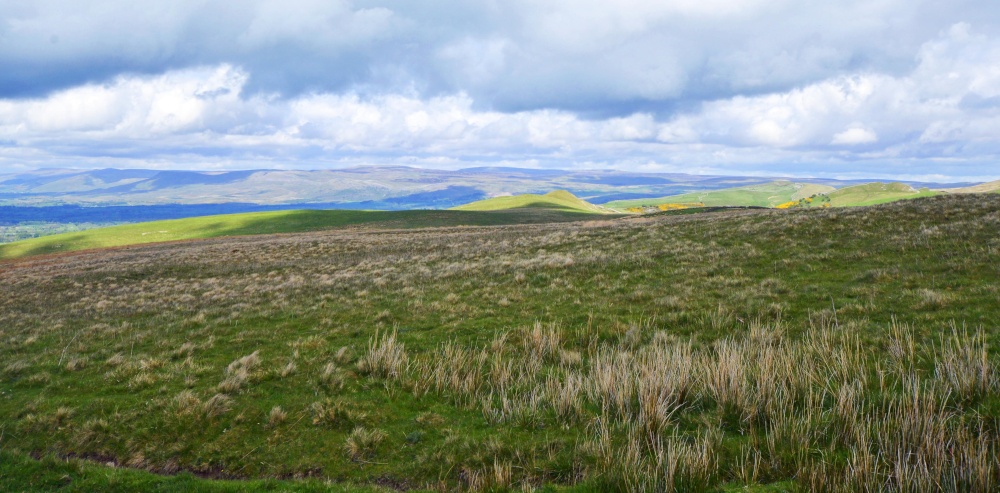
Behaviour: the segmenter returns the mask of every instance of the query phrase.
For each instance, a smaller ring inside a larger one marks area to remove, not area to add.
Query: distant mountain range
[[[604,170],[543,170],[497,167],[471,168],[451,171],[404,167],[357,167],[337,170],[298,171],[278,170],[252,170],[217,172],[116,169],[83,170],[51,169],[0,175],[0,205],[19,206],[83,205],[87,206],[189,204],[240,204],[283,208],[295,205],[308,205],[312,207],[394,210],[421,208],[442,209],[496,196],[529,193],[544,193],[558,189],[567,190],[590,203],[601,204],[613,201],[657,197],[767,183],[783,177],[745,177],[694,175],[673,173],[644,173]],[[868,182],[873,180],[798,179],[794,181],[837,187]],[[973,185],[905,182],[913,187],[952,188]]]

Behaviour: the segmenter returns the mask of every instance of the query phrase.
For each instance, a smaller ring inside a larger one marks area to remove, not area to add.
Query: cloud
[[[985,1],[971,0],[948,5],[898,0],[824,2],[701,0],[602,2],[449,2],[251,0],[237,5],[186,0],[147,6],[107,0],[68,3],[46,0],[27,3],[0,0],[0,143],[0,167],[39,165],[95,165],[253,167],[315,167],[370,163],[457,167],[498,162],[542,166],[638,167],[644,169],[740,173],[848,174],[874,169],[917,176],[990,176],[1000,149],[1000,10]]]
[[[667,0],[458,2],[451,0],[421,2],[336,0],[249,0],[237,3],[184,0],[149,5],[119,0],[89,0],[78,2],[0,0],[0,97],[38,96],[92,82],[105,83],[124,73],[155,74],[196,66],[235,65],[253,74],[244,91],[293,98],[310,92],[384,94],[411,91],[421,97],[466,93],[481,107],[507,111],[562,109],[590,115],[626,116],[640,110],[664,116],[687,103],[788,90],[849,73],[881,70],[897,76],[913,67],[913,55],[923,42],[954,23],[974,21],[984,30],[1000,26],[1000,10],[987,0],[967,0],[948,3],[900,0],[846,0],[838,2],[775,0]]]
[[[878,140],[877,134],[870,130],[859,127],[853,127],[834,135],[831,144],[836,145],[852,145],[873,143]]]
[[[240,99],[240,92],[247,79],[247,74],[224,65],[217,67],[174,71],[155,77],[120,76],[108,84],[89,84],[54,93],[45,98],[26,100],[0,100],[0,133],[15,139],[28,139],[69,136],[97,139],[111,137],[127,138],[159,136],[211,129],[222,124],[222,130],[229,130],[230,126],[225,124],[236,116],[232,110],[246,108],[246,103]]]
[[[173,71],[157,76],[121,76],[106,84],[88,84],[29,100],[0,100],[0,138],[16,141],[19,146],[43,149],[52,146],[69,153],[104,147],[110,155],[123,148],[175,146],[177,155],[210,148],[251,150],[264,153],[278,152],[275,148],[298,149],[319,148],[335,153],[400,153],[515,154],[650,138],[656,130],[651,116],[640,114],[603,121],[586,121],[566,111],[540,110],[511,113],[476,110],[469,95],[457,94],[423,99],[411,95],[389,94],[365,97],[358,94],[312,93],[289,99],[271,95],[243,95],[250,74],[241,68],[224,65]]]
[[[968,25],[958,24],[922,46],[916,57],[917,64],[910,73],[897,76],[864,72],[832,78],[789,91],[757,96],[742,96],[703,103],[697,111],[680,115],[665,123],[659,137],[663,142],[706,142],[747,147],[762,146],[796,149],[821,149],[827,146],[865,146],[865,152],[908,157],[928,157],[993,156],[1000,148],[999,107],[991,102],[1000,95],[1000,71],[995,62],[1000,56],[1000,40],[973,33]],[[947,144],[951,147],[934,146],[930,144]]]

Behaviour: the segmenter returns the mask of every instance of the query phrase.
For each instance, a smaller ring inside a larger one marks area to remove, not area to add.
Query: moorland
[[[1000,300],[1000,194],[966,194],[927,197],[867,207],[728,210],[621,217],[588,215],[561,222],[528,219],[552,209],[517,208],[520,224],[426,224],[404,229],[350,224],[318,231],[222,237],[30,256],[0,261],[0,490],[319,490],[816,491],[995,491],[1000,484],[1000,397],[996,370]]]

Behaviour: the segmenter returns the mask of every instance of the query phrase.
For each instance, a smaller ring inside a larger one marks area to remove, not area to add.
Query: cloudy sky
[[[296,168],[315,169],[378,163],[444,168],[492,165],[737,174],[899,178],[954,181],[1000,179],[1000,6],[993,0],[468,0],[277,0],[137,2],[133,1],[0,0],[0,172],[43,167],[136,167],[190,169]]]

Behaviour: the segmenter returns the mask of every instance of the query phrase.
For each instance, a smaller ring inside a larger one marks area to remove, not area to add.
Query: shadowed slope
[[[516,210],[480,211],[423,210],[401,211],[301,210],[219,215],[138,223],[42,237],[0,245],[0,259],[80,250],[213,237],[304,232],[358,226],[397,229],[448,226],[480,226],[571,221],[589,218],[577,211],[558,209],[520,209]]]

